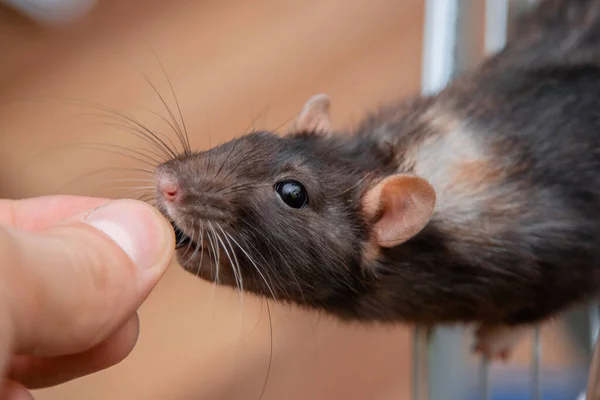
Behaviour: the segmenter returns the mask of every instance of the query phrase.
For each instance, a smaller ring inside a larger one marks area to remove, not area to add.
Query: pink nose
[[[180,190],[179,186],[177,183],[170,181],[163,181],[159,183],[158,188],[163,198],[168,202],[175,202],[179,198]]]

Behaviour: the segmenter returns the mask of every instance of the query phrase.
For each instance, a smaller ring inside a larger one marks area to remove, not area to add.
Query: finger
[[[71,196],[64,196],[48,196],[32,198],[21,200],[10,200],[4,199],[0,200],[0,225],[8,225],[20,229],[28,230],[32,231],[46,229],[65,219],[95,208],[107,203],[112,200],[102,198]]]
[[[90,214],[37,233],[0,229],[0,250],[4,264],[0,265],[0,307],[3,299],[12,318],[15,353],[49,357],[77,353],[88,349],[102,341],[136,311],[168,267],[174,252],[174,231],[164,217],[147,204],[131,200],[123,200],[109,203]]]
[[[34,398],[26,387],[19,383],[14,381],[9,380],[4,382],[2,389],[0,389],[0,400],[34,400]]]
[[[52,386],[93,373],[97,372],[117,364],[130,354],[136,343],[139,333],[139,320],[137,312],[115,333],[107,339],[91,349],[82,353],[51,358],[42,358],[23,356],[15,357],[9,369],[9,378],[22,383],[31,389],[35,389]]]

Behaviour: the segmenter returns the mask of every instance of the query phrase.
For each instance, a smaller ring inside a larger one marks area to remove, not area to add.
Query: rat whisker
[[[247,134],[253,131],[256,131],[256,122],[260,116],[266,112],[269,109],[270,105],[266,105],[262,110],[257,116],[253,116],[253,113],[251,109],[251,121],[250,123],[243,132],[245,133],[243,134]]]
[[[261,130],[265,130],[267,129],[267,125],[266,123],[268,116],[268,115],[270,108],[270,104],[267,104],[259,114],[259,117],[262,113],[264,116],[264,117],[263,121],[261,125]]]
[[[179,140],[183,148],[183,154],[187,155],[191,154],[191,149],[189,149],[187,144],[185,143],[183,138],[179,135],[181,135],[176,126],[173,125],[173,122],[168,119],[155,111],[145,107],[139,107],[138,105],[137,109],[138,108],[151,114],[157,117],[168,125],[175,134]]]
[[[216,179],[223,168],[224,167],[236,148],[237,148],[237,143],[240,143],[238,142],[234,142],[234,144],[222,163],[221,164],[221,165],[214,176],[213,179]]]
[[[182,140],[182,145],[185,147],[187,144],[187,154],[191,154],[191,147],[188,133],[187,129],[181,108],[172,83],[170,79],[162,62],[152,47],[151,48],[154,54],[168,83],[179,113],[183,129],[180,128],[180,131],[184,137],[185,144]]]
[[[301,296],[305,299],[303,291],[299,281],[294,273],[293,269],[288,262],[287,258],[277,246],[263,233],[257,229],[250,223],[244,219],[240,221],[253,233],[261,238],[267,242],[268,246],[265,246],[270,253],[272,248],[278,253],[283,263],[287,268],[290,272],[293,278]],[[281,287],[283,292],[286,297],[290,298],[290,295],[287,289],[285,284],[282,284],[282,279],[278,273],[277,275],[277,271],[272,270],[269,276],[273,276],[277,278],[279,286]],[[256,250],[253,245],[249,243],[250,246],[263,258],[264,264],[270,269],[271,269],[270,264],[264,258],[261,253]]]
[[[132,195],[136,195],[140,197],[142,196],[145,197],[154,197],[153,193],[149,192],[150,188],[131,187],[127,186],[123,186],[119,187],[111,187],[103,190],[107,192],[112,192],[125,191],[125,193]]]
[[[204,242],[205,238],[204,233],[204,224],[201,220],[201,224],[199,233],[198,242],[202,250],[200,254],[200,258],[198,271],[197,274],[199,275],[201,270],[203,261],[204,253]]]
[[[237,268],[241,289],[243,293],[243,277],[240,265],[239,264],[235,250],[228,236],[221,226],[219,226],[219,228],[223,234],[225,239],[228,243],[233,255],[235,262],[235,263],[234,267]]]
[[[232,173],[236,171],[236,170],[241,164],[249,159],[252,155],[251,153],[247,153],[232,167],[222,180],[225,181],[227,180]]]
[[[210,247],[211,247],[213,251],[212,255],[215,267],[215,283],[219,285],[219,265],[218,248],[218,244],[215,244],[213,240],[213,230],[209,220],[208,225],[207,236],[209,240]]]
[[[83,149],[87,148],[88,149],[96,150],[105,152],[107,153],[119,155],[142,163],[151,167],[155,167],[156,165],[160,164],[160,161],[154,160],[149,161],[120,151],[115,150],[98,148],[91,146],[87,146],[83,145],[85,146],[79,146]]]
[[[263,398],[265,393],[272,365],[273,353],[273,334],[272,319],[271,312],[268,300],[265,298],[269,319],[269,324],[270,344],[269,357],[268,361],[267,372],[261,393],[260,398],[261,399]]]
[[[76,142],[53,147],[45,150],[39,153],[33,158],[37,161],[46,157],[52,156],[54,154],[61,151],[66,151],[72,148],[87,148],[93,150],[104,150],[93,147],[93,145],[99,145],[122,150],[128,152],[145,159],[144,161],[138,160],[147,165],[149,165],[148,160],[155,163],[151,165],[153,168],[161,162],[148,155],[143,153],[142,150],[149,151],[148,149],[136,148],[129,148],[113,144],[105,143],[83,142]],[[128,154],[119,154],[127,158],[133,158]]]
[[[166,161],[166,160],[161,158],[160,154],[156,153],[151,150],[143,148],[134,148],[122,146],[116,144],[96,142],[78,142],[70,144],[75,147],[76,147],[105,151],[102,146],[122,151],[131,153],[137,157],[140,157],[144,159],[144,161],[138,160],[146,164],[150,164],[153,168],[154,167]],[[129,157],[131,156],[123,153],[122,155]],[[94,147],[98,146],[99,148]],[[144,153],[146,152],[151,154]]]
[[[256,131],[255,126],[256,118],[254,115],[252,103],[252,97],[248,86],[246,86],[247,92],[247,99],[250,112],[251,116],[251,122],[250,126],[251,126],[253,131]]]
[[[215,231],[216,238],[217,238],[230,263],[231,268],[233,273],[237,288],[240,299],[241,313],[241,318],[242,336],[244,331],[244,301],[243,286],[241,285],[242,279],[241,271],[237,269],[232,257],[225,242],[219,233]],[[225,233],[221,227],[220,224],[216,223],[217,228],[224,234]]]
[[[283,293],[285,297],[290,297],[286,287],[285,282],[283,282],[281,277],[276,274],[263,254],[250,242],[244,244],[248,245],[253,251],[254,251],[255,255],[261,258],[262,262],[261,266],[266,266],[269,270],[267,276],[272,286],[275,286],[275,282],[273,282],[272,278],[275,277],[277,281],[277,285]],[[273,259],[271,249],[267,247],[267,252],[268,250]]]
[[[141,71],[137,66],[133,66],[142,76],[150,86],[158,97],[165,108],[175,126],[173,128],[179,140],[183,147],[184,153],[188,154],[187,146],[182,132],[178,122],[167,103],[154,84],[148,77],[148,76]]]
[[[152,178],[115,178],[105,182],[128,182],[153,183],[152,187],[155,187],[154,182],[156,181]]]
[[[195,243],[194,249],[188,261],[189,263],[197,257],[199,253],[202,253],[201,256],[202,257],[203,251],[201,250],[202,246],[201,241],[194,242],[195,235],[195,231],[193,231],[189,242],[185,252],[184,253],[184,257],[187,252],[188,252],[192,245],[193,244]],[[201,262],[200,261],[196,273],[197,278],[200,274],[202,266]]]
[[[199,236],[198,241],[195,241],[196,230],[194,228],[189,236],[189,240],[185,250],[181,258],[185,257],[185,256],[192,247],[193,244],[195,244],[194,249],[191,256],[187,259],[186,263],[190,263],[191,261],[195,259],[200,251],[202,245],[200,240],[202,236],[202,227],[199,231]],[[179,231],[185,235],[188,229],[186,224],[183,224],[183,229]],[[200,262],[196,271],[196,275],[198,278],[200,271],[202,264]],[[202,257],[203,251],[201,254],[201,260],[202,262]]]
[[[58,97],[57,99],[67,102],[67,103],[82,106],[102,111],[106,114],[99,114],[104,117],[115,117],[126,123],[129,123],[134,125],[155,139],[154,145],[163,152],[169,157],[176,157],[176,153],[162,140],[158,136],[139,121],[132,116],[123,111],[112,108],[99,104],[83,100],[64,97]],[[173,143],[167,135],[167,138],[174,147]]]
[[[176,242],[176,249],[183,244],[186,240],[186,238],[189,238],[186,248],[182,256],[183,258],[187,253],[191,247],[194,242],[195,231],[193,229],[189,237],[187,234],[188,229],[186,223],[182,223],[182,226],[174,225],[174,228],[176,235],[180,235],[182,236],[179,241]],[[188,262],[192,260],[191,257]]]
[[[274,300],[277,302],[277,298],[273,290],[269,284],[267,280],[254,260],[250,255],[232,236],[228,234],[229,238],[237,245],[241,252],[245,254],[245,255],[249,261],[254,267],[257,272],[263,280],[264,281],[267,288],[271,294]]]
[[[279,130],[295,117],[299,114],[295,113],[286,119],[286,120],[273,130],[275,133],[279,133]]]
[[[224,196],[236,193],[237,192],[250,189],[253,188],[268,187],[272,186],[271,184],[267,183],[265,184],[251,184],[253,185],[245,184],[237,185],[233,186],[230,190],[221,194]],[[215,191],[216,194],[219,191]]]
[[[94,125],[103,125],[119,129],[133,136],[143,140],[152,145],[158,150],[160,150],[166,157],[167,160],[176,157],[177,153],[163,140],[159,138],[159,135],[164,136],[166,141],[172,146],[176,147],[169,137],[163,133],[159,132],[149,131],[149,128],[141,128],[137,127],[129,121],[125,120],[120,123],[116,122],[98,122]],[[100,115],[105,117],[104,115]]]
[[[105,114],[89,113],[91,115],[95,115],[107,118],[111,117],[123,123],[128,127],[146,135],[148,135],[156,141],[155,145],[161,144],[163,149],[167,150],[172,154],[177,154],[177,148],[169,136],[160,132],[155,132],[150,129],[144,124],[130,114],[123,111],[117,110],[107,107],[99,106],[98,109],[105,112]],[[165,138],[169,142],[170,146],[159,137],[159,135]]]
[[[148,186],[142,185],[123,185],[121,186],[113,186],[105,190],[135,190],[137,191],[142,190],[146,190],[146,191],[150,190],[155,191],[155,185]],[[98,185],[106,183],[108,184],[123,183],[131,182],[132,183],[136,182],[143,183],[147,183],[144,181],[137,181],[135,180],[123,181],[105,180],[107,181],[98,182]]]
[[[79,182],[79,181],[104,172],[117,171],[125,171],[142,172],[151,174],[154,172],[152,171],[140,168],[130,168],[112,167],[108,167],[110,168],[105,168],[87,173],[79,176],[68,181],[56,191],[60,192],[64,191],[69,185]]]

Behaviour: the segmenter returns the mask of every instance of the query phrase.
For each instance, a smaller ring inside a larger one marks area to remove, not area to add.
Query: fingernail
[[[86,217],[85,222],[95,228],[103,232],[119,245],[140,268],[149,268],[157,264],[164,255],[167,240],[169,236],[165,233],[165,224],[160,218],[157,212],[148,205],[137,201],[127,200],[118,200],[98,208]]]

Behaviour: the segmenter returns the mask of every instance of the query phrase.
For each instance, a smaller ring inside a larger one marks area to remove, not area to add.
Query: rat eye
[[[290,207],[299,209],[303,207],[307,204],[308,200],[308,195],[306,190],[302,184],[296,181],[290,180],[276,183],[274,188],[284,202]]]

